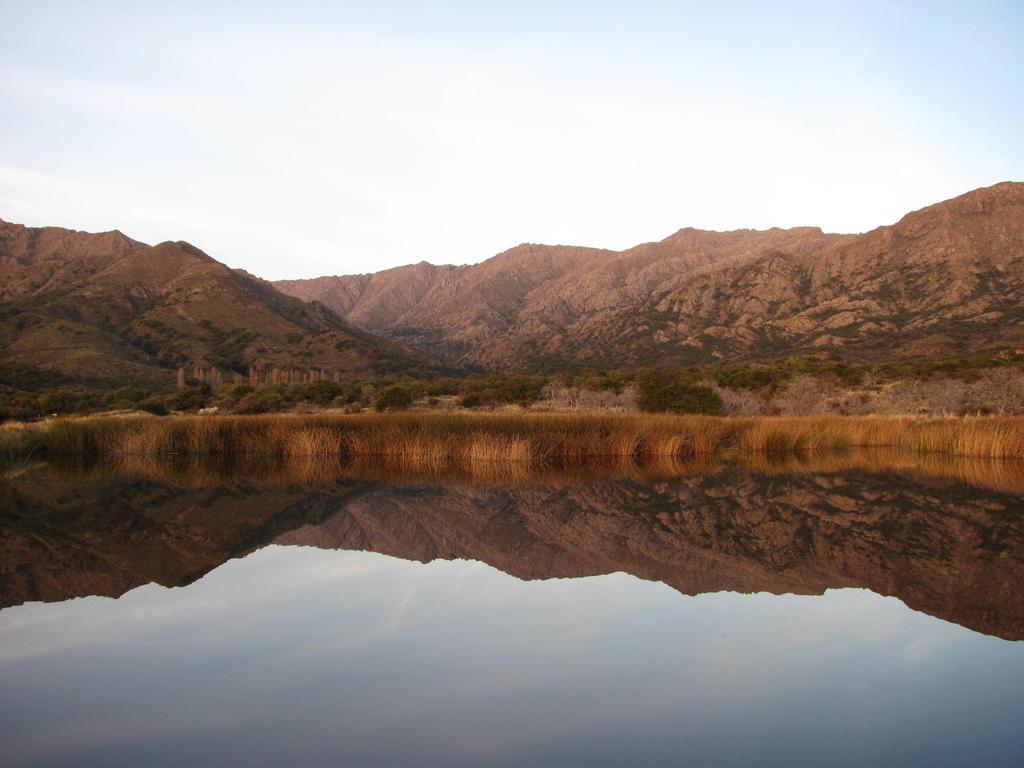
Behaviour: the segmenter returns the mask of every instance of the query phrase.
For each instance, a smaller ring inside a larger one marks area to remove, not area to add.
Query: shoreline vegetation
[[[260,460],[305,457],[335,461],[373,458],[395,466],[444,469],[500,462],[532,466],[576,464],[612,459],[685,461],[705,457],[781,457],[865,449],[880,449],[937,456],[1007,459],[1024,459],[1024,416],[896,417],[818,415],[806,416],[719,417],[698,415],[405,412],[407,413],[315,414],[63,417],[32,423],[8,423],[0,427],[0,460],[10,463],[37,457],[230,457]]]

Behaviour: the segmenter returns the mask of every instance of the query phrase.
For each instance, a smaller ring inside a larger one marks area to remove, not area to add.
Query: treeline
[[[228,381],[213,368],[180,370],[176,389],[164,392],[133,386],[110,390],[63,387],[41,392],[0,389],[0,419],[23,419],[116,410],[141,410],[156,414],[206,409],[245,414],[333,408],[347,411],[420,409],[494,409],[516,404],[533,410],[703,413],[714,415],[750,415],[818,413],[1012,413],[1024,410],[1024,358],[982,357],[856,365],[835,361],[796,358],[769,364],[724,364],[713,366],[601,371],[591,370],[551,375],[481,373],[457,377],[383,377],[355,381],[327,371],[269,369]]]

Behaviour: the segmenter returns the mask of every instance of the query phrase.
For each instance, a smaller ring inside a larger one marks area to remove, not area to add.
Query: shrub
[[[483,402],[481,396],[475,393],[471,393],[462,397],[460,401],[460,405],[465,408],[475,408],[480,406]]]
[[[62,414],[74,412],[78,407],[79,403],[79,399],[75,393],[65,390],[55,390],[44,393],[39,399],[39,407],[43,413],[55,413]]]
[[[170,404],[172,409],[184,411],[191,410],[195,410],[206,406],[210,399],[211,393],[211,389],[209,385],[205,383],[179,390],[171,397]]]
[[[494,388],[495,399],[505,402],[527,404],[537,400],[546,382],[546,378],[539,376],[509,376],[502,378]]]
[[[627,412],[635,410],[635,386],[625,386],[619,391],[608,389],[593,390],[553,383],[549,383],[542,389],[542,396],[548,409],[555,411],[602,410]]]
[[[577,387],[571,387],[552,383],[545,386],[542,393],[549,407],[554,410],[571,411],[577,411],[580,405],[580,389]]]
[[[403,410],[409,407],[413,401],[413,395],[408,389],[399,385],[392,385],[381,391],[377,398],[375,405],[376,410],[380,411],[391,410]]]
[[[895,381],[880,388],[877,393],[873,392],[859,412],[892,415],[915,414],[959,414],[978,409],[977,405],[972,405],[970,389],[966,383],[957,379],[943,377],[927,380],[908,379]],[[825,405],[822,410],[829,410],[831,406]]]
[[[244,396],[238,404],[236,412],[240,414],[258,414],[279,411],[288,405],[288,401],[281,392],[274,388],[255,390]]]
[[[322,380],[307,384],[301,394],[301,399],[311,402],[317,405],[324,406],[329,404],[337,398],[346,394],[349,390],[345,385],[331,381],[326,380]]]
[[[453,395],[458,393],[459,389],[459,381],[449,378],[437,380],[426,385],[425,392],[428,396],[434,396]]]
[[[715,381],[720,387],[738,390],[756,390],[775,385],[777,381],[777,376],[767,368],[738,364],[724,365],[713,373]]]
[[[43,414],[37,397],[29,393],[23,392],[0,392],[0,421],[8,419],[24,419],[33,418]]]
[[[138,403],[138,408],[146,412],[156,415],[166,415],[168,411],[162,398],[158,396],[151,396]]]
[[[794,377],[787,385],[784,391],[777,396],[773,402],[778,412],[784,415],[801,415],[821,413],[826,412],[829,408],[827,397],[829,393],[823,383],[814,376],[805,374]]]
[[[679,413],[721,415],[724,411],[724,404],[720,395],[709,387],[694,382],[692,375],[688,372],[677,369],[646,370],[638,379],[637,405],[643,410],[650,412],[660,412],[669,411]]]
[[[725,410],[728,415],[747,416],[766,415],[770,410],[768,402],[755,392],[747,388],[726,388],[719,389],[719,393],[722,398]]]
[[[227,396],[235,400],[238,400],[247,395],[255,391],[255,387],[248,384],[240,384],[232,387],[226,392]]]
[[[139,403],[149,398],[152,392],[141,387],[135,386],[127,386],[116,389],[112,396],[114,401],[134,403]]]

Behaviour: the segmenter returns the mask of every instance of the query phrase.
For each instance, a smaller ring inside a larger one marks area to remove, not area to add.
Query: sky
[[[1010,2],[532,2],[160,2],[0,1],[0,219],[35,226],[52,225],[94,231],[118,229],[141,241],[187,240],[227,264],[270,279],[368,272],[413,262],[473,263],[524,241],[621,248],[667,236],[685,226],[719,230],[814,225],[827,231],[858,232],[893,222],[911,210],[1004,180],[1024,180],[1024,2]]]

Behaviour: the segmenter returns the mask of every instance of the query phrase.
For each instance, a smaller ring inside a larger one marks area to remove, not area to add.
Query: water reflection
[[[118,596],[142,584],[186,586],[226,562],[272,544],[369,551],[422,562],[459,559],[481,561],[523,580],[577,577],[624,572],[693,595],[721,592],[821,595],[827,589],[854,587],[897,598],[911,608],[1002,639],[1024,639],[1024,594],[1017,587],[1024,575],[1024,476],[1019,465],[981,461],[959,462],[875,454],[850,455],[743,465],[623,465],[538,471],[519,465],[494,464],[447,479],[384,465],[338,467],[319,462],[265,466],[127,461],[116,467],[75,468],[35,465],[10,472],[0,483],[0,607],[90,595]]]
[[[22,466],[0,478],[0,640],[0,766],[421,765],[425,766],[816,765],[1019,765],[1024,751],[1024,643],[1024,611],[1020,594],[1024,529],[1020,466],[863,454],[745,464],[620,464],[574,468],[480,465],[443,478],[416,466],[122,462],[113,467]]]

